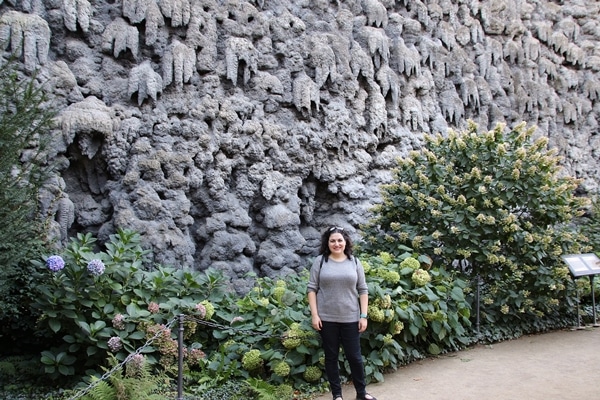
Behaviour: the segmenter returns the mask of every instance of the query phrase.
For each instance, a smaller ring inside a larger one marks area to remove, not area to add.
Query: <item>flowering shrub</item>
[[[152,364],[158,362],[167,371],[173,371],[177,364],[177,344],[171,331],[163,326],[177,315],[183,313],[203,319],[210,319],[215,311],[209,297],[220,298],[224,289],[218,282],[222,279],[217,275],[158,267],[153,271],[146,271],[142,266],[146,252],[140,246],[139,234],[124,229],[111,236],[104,252],[95,252],[95,239],[89,234],[76,236],[62,255],[51,255],[43,261],[33,261],[38,270],[34,277],[37,296],[33,306],[40,311],[41,317],[38,322],[38,330],[62,345],[44,352],[42,360],[51,376],[79,374],[89,368],[95,368],[103,366],[111,353],[119,360],[123,360],[160,330],[165,330],[153,343],[154,355],[147,361]],[[196,322],[186,321],[186,335],[195,335]],[[196,364],[199,352],[186,351],[186,355]],[[199,341],[189,346],[200,347]]]
[[[548,139],[544,137],[535,138],[534,131],[521,124],[508,131],[501,124],[489,132],[478,132],[475,124],[471,123],[465,132],[425,137],[425,146],[400,160],[394,172],[394,181],[382,187],[382,202],[374,207],[372,220],[363,227],[365,251],[372,254],[383,252],[399,254],[413,251],[435,257],[436,263],[448,268],[459,267],[472,278],[486,300],[481,314],[483,322],[493,328],[498,324],[520,326],[520,331],[529,330],[534,319],[544,316],[564,323],[569,316],[568,307],[574,299],[574,292],[567,290],[570,279],[563,279],[560,270],[565,267],[560,255],[589,251],[585,238],[572,228],[571,223],[588,200],[574,195],[578,180],[564,175],[559,166],[560,159],[554,149],[547,149]],[[422,284],[426,275],[420,272],[414,277]],[[472,294],[478,291],[474,287],[465,289]],[[411,261],[413,270],[419,267]],[[537,325],[537,329],[544,329],[544,325]]]

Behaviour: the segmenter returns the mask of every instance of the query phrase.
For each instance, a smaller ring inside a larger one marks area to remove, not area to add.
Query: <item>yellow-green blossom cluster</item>
[[[366,274],[370,272],[372,268],[370,264],[366,261],[362,261],[361,263],[363,267],[363,269],[365,273]]]
[[[416,269],[418,270],[414,271],[411,277],[412,281],[418,286],[423,286],[427,284],[431,281],[431,277],[427,270],[420,269]]]
[[[420,268],[420,262],[416,259],[412,257],[409,257],[405,259],[400,263],[400,268],[410,268],[414,270]]]
[[[432,313],[423,313],[423,316],[426,321],[444,321],[447,319],[447,315],[442,311],[438,310]]]
[[[301,345],[304,339],[308,337],[310,334],[309,332],[303,331],[298,323],[292,323],[289,330],[285,332],[283,336],[282,341],[283,346],[287,349],[293,349]]]
[[[303,375],[303,376],[307,382],[315,382],[322,378],[322,372],[320,368],[316,366],[312,365],[307,367]]]
[[[377,277],[378,276],[380,277],[386,282],[392,284],[396,284],[401,281],[399,280],[401,279],[400,274],[396,271],[390,270],[383,268],[378,268],[375,273]]]
[[[285,280],[280,279],[275,282],[275,287],[280,287],[287,288],[287,284]]]
[[[377,322],[381,322],[385,321],[385,315],[384,311],[380,308],[373,304],[368,305],[368,315],[371,320]]]
[[[245,354],[242,358],[242,365],[245,370],[249,371],[253,371],[260,368],[263,364],[263,359],[261,358],[261,354],[260,350],[256,349],[252,349]]]
[[[281,302],[282,299],[287,289],[285,288],[287,287],[277,286],[273,289],[273,297],[277,302]]]
[[[380,298],[375,299],[374,304],[379,307],[385,309],[390,309],[392,306],[392,300],[390,294],[386,294],[382,297],[378,297]]]
[[[387,265],[392,262],[393,258],[393,257],[390,253],[386,252],[381,252],[380,254],[379,252],[379,257],[381,260],[383,265]]]
[[[273,372],[277,375],[284,377],[288,376],[290,374],[291,370],[291,369],[290,365],[286,362],[282,360],[282,361],[277,362],[273,367]]]
[[[394,341],[394,340],[391,334],[386,334],[385,336],[384,334],[383,341],[384,345],[389,345],[393,343]]]
[[[392,333],[395,335],[397,335],[401,333],[404,328],[404,326],[403,322],[400,321],[396,321],[393,325],[392,329]]]

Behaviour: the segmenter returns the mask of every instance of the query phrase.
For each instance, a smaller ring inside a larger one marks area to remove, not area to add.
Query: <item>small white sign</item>
[[[593,252],[588,254],[574,254],[566,255],[562,257],[565,262],[568,266],[571,272],[574,277],[600,274],[600,259]]]

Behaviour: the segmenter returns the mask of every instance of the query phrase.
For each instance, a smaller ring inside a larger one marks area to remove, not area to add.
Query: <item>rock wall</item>
[[[283,276],[305,268],[319,247],[319,231],[330,223],[354,229],[369,216],[368,209],[378,199],[378,185],[389,181],[394,158],[420,146],[422,134],[463,128],[468,118],[489,129],[501,121],[510,126],[523,120],[536,126],[565,157],[565,172],[583,179],[586,190],[598,191],[600,159],[598,125],[600,110],[600,7],[597,1],[497,0],[351,0],[347,1],[305,0],[0,0],[0,39],[6,53],[18,51],[26,71],[38,71],[60,112],[54,150],[61,169],[42,195],[43,213],[52,220],[52,234],[63,241],[74,232],[92,232],[104,240],[120,226],[140,231],[155,263],[204,269],[210,266],[224,270],[240,293],[248,289],[247,273],[254,272],[263,276]]]

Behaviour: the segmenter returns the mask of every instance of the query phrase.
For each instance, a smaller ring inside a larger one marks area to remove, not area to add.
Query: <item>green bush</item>
[[[0,282],[0,333],[1,339],[0,350],[4,353],[18,354],[21,349],[34,348],[39,344],[36,339],[34,327],[36,315],[30,313],[29,306],[33,298],[32,289],[32,268],[28,260],[45,251],[43,220],[37,202],[39,189],[53,171],[52,165],[48,165],[46,155],[51,137],[52,120],[55,114],[45,94],[34,77],[25,76],[19,70],[19,63],[2,60],[0,67],[0,188],[0,266],[3,276]]]
[[[226,290],[226,282],[215,272],[203,273],[159,267],[152,271],[142,270],[144,252],[141,248],[139,234],[120,229],[109,241],[104,252],[94,252],[95,239],[90,235],[80,235],[72,241],[62,256],[53,255],[35,263],[39,270],[36,276],[38,299],[35,305],[42,314],[38,327],[48,338],[49,348],[42,352],[41,361],[48,376],[57,378],[72,375],[80,377],[91,372],[97,377],[109,357],[122,362],[134,352],[144,355],[150,365],[171,377],[177,374],[177,315],[186,314],[184,327],[186,388],[202,387],[207,390],[233,380],[252,382],[255,390],[278,392],[288,387],[311,391],[324,390],[326,386],[323,370],[323,355],[318,334],[311,326],[306,294],[308,271],[276,280],[254,277],[256,284],[244,297]],[[372,324],[362,338],[368,381],[382,381],[384,373],[416,358],[462,348],[470,342],[465,328],[469,325],[470,308],[462,292],[466,284],[454,273],[431,267],[428,257],[412,258],[405,254],[400,257],[382,254],[376,257],[364,257],[372,302],[368,312]],[[108,381],[100,390],[112,390]],[[256,385],[263,380],[268,386]]]
[[[45,366],[46,373],[55,378],[72,375],[82,376],[86,370],[101,367],[106,359],[113,354],[120,362],[151,339],[153,344],[144,350],[151,364],[158,362],[165,371],[170,372],[176,369],[177,344],[173,337],[171,330],[177,315],[184,313],[200,319],[211,318],[214,309],[210,300],[221,298],[223,289],[218,275],[161,267],[148,271],[142,269],[145,251],[141,248],[139,234],[126,230],[119,230],[106,245],[106,252],[93,252],[95,240],[90,234],[78,235],[77,239],[72,239],[63,257],[56,255],[45,258],[45,262],[33,261],[38,269],[36,280],[37,297],[34,306],[40,311],[39,330],[47,336],[52,347],[43,352],[41,361]],[[198,350],[191,348],[185,354],[196,362]],[[194,332],[195,324],[187,324],[188,333]]]
[[[377,256],[363,257],[370,294],[370,302],[368,314],[370,322],[369,329],[362,336],[363,350],[367,350],[367,370],[379,381],[383,380],[382,374],[387,370],[396,368],[411,361],[428,356],[461,349],[473,342],[469,329],[471,308],[463,292],[468,285],[456,271],[448,271],[442,268],[432,268],[429,257],[417,257],[405,253],[399,257],[383,252]]]
[[[260,378],[272,384],[289,384],[297,388],[312,386],[312,390],[325,389],[324,358],[318,333],[312,329],[306,295],[308,273],[302,273],[281,279],[257,278],[255,287],[243,298],[232,294],[216,305],[216,319],[228,324],[231,329],[213,331],[213,337],[221,343],[218,350],[208,355],[204,361],[201,383],[234,377],[250,379]],[[416,268],[406,265],[407,254],[397,257],[384,254],[376,257],[361,257],[366,270],[371,302],[369,309],[370,327],[361,337],[367,381],[383,381],[384,373],[418,358],[460,349],[472,342],[468,332],[470,308],[463,291],[467,284],[454,272],[449,272],[411,258],[417,264]],[[346,370],[346,376],[350,376],[349,366],[344,362],[341,367]],[[426,256],[420,259],[431,261]]]
[[[394,182],[382,187],[382,202],[374,207],[372,220],[364,226],[364,249],[371,253],[386,251],[393,253],[410,248],[419,253],[431,255],[437,263],[449,267],[453,265],[468,266],[467,273],[482,280],[482,313],[483,323],[504,328],[516,325],[520,331],[547,329],[544,324],[536,326],[546,316],[558,323],[572,305],[574,293],[568,290],[569,273],[560,256],[565,253],[581,252],[587,249],[584,237],[575,231],[570,224],[581,211],[587,199],[573,196],[579,181],[562,175],[556,151],[546,149],[547,138],[533,139],[534,131],[522,124],[507,132],[501,124],[491,131],[479,133],[475,124],[470,123],[468,130],[461,133],[450,132],[448,136],[426,136],[426,145],[400,161],[394,171]]]
[[[581,226],[582,232],[589,240],[590,245],[593,252],[600,256],[600,200],[597,194],[592,199],[591,206],[588,213],[585,214],[578,222]]]

